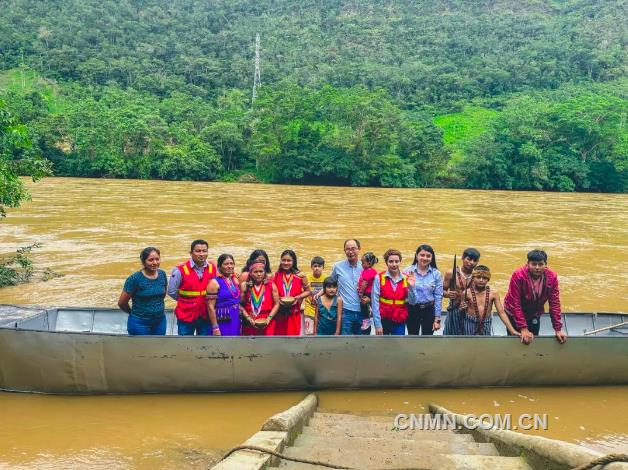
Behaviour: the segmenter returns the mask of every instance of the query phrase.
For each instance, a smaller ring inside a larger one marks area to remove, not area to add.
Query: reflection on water
[[[47,178],[31,187],[33,199],[0,223],[0,253],[12,252],[17,247],[39,242],[44,244],[33,256],[36,265],[63,273],[65,277],[0,290],[0,303],[114,306],[125,278],[139,267],[138,254],[145,245],[161,247],[164,267],[168,271],[187,256],[191,239],[208,238],[212,257],[230,251],[240,266],[253,248],[266,248],[275,264],[282,249],[295,249],[303,269],[314,255],[324,256],[328,266],[343,257],[342,241],[350,236],[360,238],[364,249],[380,255],[391,246],[400,249],[408,259],[420,242],[433,244],[441,270],[450,266],[453,256],[469,245],[482,250],[482,262],[493,269],[492,285],[503,294],[511,272],[524,262],[526,251],[539,246],[549,252],[551,266],[560,274],[564,311],[625,311],[626,267],[628,263],[628,196],[621,195],[425,190],[369,189],[176,182]],[[273,393],[103,397],[56,397],[0,393],[0,468],[204,468],[221,450],[239,444],[257,430],[266,417],[299,401],[303,393]],[[628,451],[628,431],[623,418],[628,415],[628,387],[544,389],[408,390],[320,393],[322,409],[377,413],[421,413],[431,401],[456,411],[476,413],[549,413],[551,429],[542,435],[581,443],[602,451]]]
[[[120,468],[204,468],[220,457],[225,450],[241,443],[259,428],[267,417],[296,403],[305,395],[300,392],[253,393],[176,395],[65,397],[0,393],[0,412],[3,424],[0,428],[0,468]],[[455,411],[469,413],[511,414],[515,423],[520,414],[548,413],[549,429],[535,434],[582,444],[602,452],[628,452],[628,432],[623,418],[628,415],[627,387],[585,387],[581,388],[514,388],[490,389],[353,391],[349,392],[329,391],[319,393],[320,409],[327,411],[350,411],[356,413],[390,415],[392,428],[394,414],[425,413],[429,403],[437,403]]]

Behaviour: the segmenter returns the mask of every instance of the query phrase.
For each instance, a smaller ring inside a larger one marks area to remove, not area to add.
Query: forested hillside
[[[396,186],[438,186],[556,190],[624,191],[628,188],[627,67],[626,5],[621,0],[499,1],[345,1],[333,0],[185,1],[5,0],[0,15],[0,98],[29,127],[35,149],[52,162],[56,175],[212,180],[232,180],[243,177],[275,182]],[[261,34],[261,87],[258,100],[251,104],[255,34]]]

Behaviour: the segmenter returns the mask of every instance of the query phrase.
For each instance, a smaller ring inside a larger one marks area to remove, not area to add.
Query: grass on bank
[[[433,123],[443,131],[443,139],[445,146],[449,149],[451,156],[449,163],[449,167],[460,163],[465,157],[465,147],[473,140],[477,138],[489,129],[491,122],[499,115],[499,111],[478,106],[470,106],[465,106],[461,112],[442,115],[435,117]]]

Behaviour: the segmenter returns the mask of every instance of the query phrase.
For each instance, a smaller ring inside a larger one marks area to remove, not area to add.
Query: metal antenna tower
[[[261,86],[260,63],[260,47],[261,49],[260,42],[261,44],[259,32],[256,36],[255,60],[254,62],[255,64],[254,81],[252,93],[252,102],[254,102],[257,97],[257,89]]]

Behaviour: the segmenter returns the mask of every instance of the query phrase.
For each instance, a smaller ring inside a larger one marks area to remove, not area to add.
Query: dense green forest
[[[370,1],[210,0],[102,0],[40,2],[36,0],[4,0],[0,16],[0,96],[9,111],[26,125],[33,145],[27,152],[45,157],[57,175],[198,180],[232,180],[398,187],[450,187],[623,192],[628,188],[628,104],[626,4],[621,0],[496,0]],[[261,86],[256,101],[251,100],[256,32],[261,36]]]
[[[5,103],[0,99],[0,220],[6,216],[5,207],[13,208],[19,206],[22,201],[29,198],[29,194],[26,190],[20,175],[28,174],[35,181],[50,173],[50,162],[42,158],[37,151],[33,152],[27,129],[19,120],[8,111]],[[38,242],[27,246],[20,248],[12,255],[0,257],[0,287],[13,285],[30,280],[33,276],[34,270],[33,264],[28,255],[32,250],[41,246]],[[46,268],[41,279],[47,280],[60,275]]]

